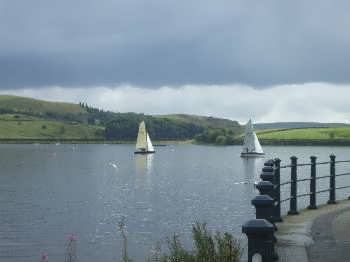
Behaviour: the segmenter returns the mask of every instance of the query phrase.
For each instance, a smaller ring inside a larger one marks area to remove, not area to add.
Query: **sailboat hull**
[[[242,151],[241,156],[242,157],[246,158],[251,157],[264,157],[265,154],[263,153],[259,153],[253,152],[243,153]]]
[[[155,151],[135,151],[134,154],[151,154],[155,153]]]

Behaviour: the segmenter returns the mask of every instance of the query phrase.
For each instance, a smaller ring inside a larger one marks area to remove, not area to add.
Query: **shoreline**
[[[0,138],[0,144],[54,144],[58,143],[63,144],[134,144],[137,142],[135,141],[128,141],[116,140],[94,139],[6,139]],[[178,140],[180,141],[172,140],[155,140],[157,141],[153,141],[153,145],[156,146],[160,146],[174,144],[191,144],[194,142],[191,140]]]
[[[94,139],[18,139],[14,138],[8,139],[0,138],[0,144],[53,144],[57,143],[66,144],[135,144],[137,141],[124,140],[116,140]],[[273,139],[259,139],[261,145],[266,146],[350,146],[350,140],[323,140],[301,139],[295,139],[275,140]],[[153,146],[164,146],[174,144],[185,144],[202,145],[223,146],[238,145],[242,145],[243,141],[239,140],[234,141],[232,144],[220,145],[213,143],[199,143],[192,139],[190,140],[157,140],[153,141]]]

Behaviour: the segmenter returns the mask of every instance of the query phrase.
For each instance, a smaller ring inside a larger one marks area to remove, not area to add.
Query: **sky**
[[[244,122],[251,116],[258,122],[275,121],[304,121],[349,122],[350,116],[346,103],[350,98],[349,86],[350,82],[349,62],[350,30],[350,2],[342,0],[337,1],[313,0],[306,1],[200,0],[62,0],[58,1],[52,0],[0,0],[0,93],[8,93],[52,100],[74,102],[84,101],[101,108],[120,112],[131,111],[153,114],[178,113],[201,114],[229,118]]]

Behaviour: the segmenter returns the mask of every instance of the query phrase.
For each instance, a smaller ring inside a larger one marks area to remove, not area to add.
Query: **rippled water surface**
[[[65,250],[68,236],[74,233],[77,237],[77,251],[80,261],[120,261],[121,239],[117,226],[120,221],[125,221],[129,242],[129,254],[137,261],[142,261],[157,241],[163,241],[174,232],[178,233],[186,245],[190,245],[191,224],[196,221],[206,221],[211,230],[230,231],[240,236],[241,224],[246,220],[254,217],[254,211],[249,202],[256,194],[254,183],[263,164],[263,158],[245,160],[240,158],[240,146],[221,147],[186,145],[173,145],[156,148],[157,152],[152,156],[133,156],[134,145],[0,145],[0,261],[30,262],[39,260],[40,252],[48,252],[50,261],[64,261]],[[284,164],[288,164],[290,155],[297,155],[300,162],[309,162],[309,155],[317,155],[320,160],[328,160],[328,155],[333,152],[340,159],[350,159],[350,149],[346,147],[265,147],[267,158],[279,156]],[[290,170],[283,170],[281,180],[288,180]],[[308,168],[299,169],[300,176],[309,176]],[[319,169],[319,173],[328,173],[329,166],[325,166]],[[350,165],[345,166],[336,170],[350,170]],[[300,206],[305,206],[306,201],[300,200]],[[340,183],[347,183],[345,176]],[[338,197],[342,197],[344,193],[339,192]],[[325,200],[327,194],[320,197]],[[307,189],[301,185],[300,190]]]

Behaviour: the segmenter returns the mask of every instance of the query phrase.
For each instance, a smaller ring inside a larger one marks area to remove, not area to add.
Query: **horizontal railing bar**
[[[287,182],[280,183],[279,186],[281,186],[286,185],[291,183],[291,181],[285,181]]]
[[[350,175],[350,171],[349,173],[344,173],[334,175],[336,176],[343,176]]]
[[[316,177],[316,179],[321,179],[330,177],[330,175],[326,175],[322,176]]]
[[[335,163],[343,163],[350,162],[350,160],[338,160],[340,161],[335,161]]]
[[[280,203],[285,202],[290,200],[292,198],[287,198],[279,201]]]
[[[311,195],[311,193],[307,193],[303,194],[297,195],[297,197],[303,197]]]
[[[350,186],[344,186],[340,187],[335,188],[337,189],[341,189],[350,188]]]
[[[312,164],[310,163],[300,163],[302,164],[298,164],[295,166],[300,167],[305,166],[309,166]],[[294,165],[283,165],[285,166],[280,166],[280,168],[284,168],[293,167]]]
[[[307,166],[311,166],[311,163],[301,163],[296,165],[298,167]],[[317,162],[316,165],[321,165],[328,164],[332,163],[329,161],[325,161],[323,162]],[[345,163],[349,162],[350,164],[350,160],[338,160],[340,161],[335,161],[335,163]],[[288,168],[294,166],[292,165],[282,165],[284,166],[280,166],[280,169],[284,168]]]
[[[298,182],[309,181],[312,179],[308,178],[304,178],[306,179],[301,179],[295,180]]]
[[[327,161],[323,162],[317,162],[316,165],[319,165],[330,164],[330,161]]]
[[[280,166],[280,169],[291,167],[291,165],[283,165],[285,166]]]
[[[298,167],[307,166],[311,166],[311,163],[300,163],[302,164],[297,164]]]
[[[316,191],[316,193],[321,193],[330,191],[330,189],[323,189],[325,190]]]

